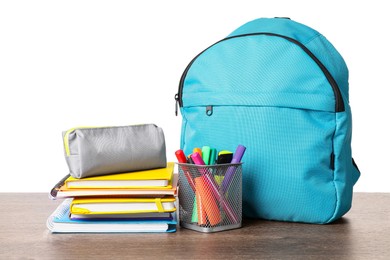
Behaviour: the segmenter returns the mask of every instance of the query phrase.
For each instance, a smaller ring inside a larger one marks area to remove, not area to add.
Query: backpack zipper
[[[283,35],[272,33],[262,32],[257,33],[253,33],[238,35],[233,36],[225,38],[213,44],[195,56],[187,66],[182,75],[179,84],[178,92],[175,96],[176,103],[175,114],[177,117],[178,113],[178,106],[183,107],[183,100],[182,100],[184,81],[186,76],[190,68],[196,59],[202,54],[213,46],[222,42],[228,40],[235,38],[251,36],[264,35],[278,37],[283,38],[299,46],[305,53],[309,55],[312,60],[317,64],[324,74],[332,88],[335,98],[335,112],[341,112],[345,111],[344,102],[339,88],[336,81],[327,69],[315,55],[304,45],[300,42],[292,38]]]

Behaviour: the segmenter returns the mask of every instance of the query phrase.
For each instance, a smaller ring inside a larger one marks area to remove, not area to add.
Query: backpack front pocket
[[[203,145],[212,145],[219,149],[233,149],[239,142],[247,147],[243,167],[243,212],[245,216],[291,221],[303,221],[323,223],[332,217],[336,207],[337,196],[333,179],[333,138],[335,131],[335,116],[334,112],[266,106],[212,106],[213,111],[211,117],[206,114],[207,106],[182,107],[183,121],[183,138],[182,147],[188,154],[193,147]]]

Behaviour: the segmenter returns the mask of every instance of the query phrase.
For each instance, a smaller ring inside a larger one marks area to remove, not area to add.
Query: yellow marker
[[[202,158],[202,150],[199,148],[194,148],[193,151],[193,153],[198,153]]]

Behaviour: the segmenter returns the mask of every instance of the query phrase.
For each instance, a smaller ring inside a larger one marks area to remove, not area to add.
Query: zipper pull
[[[175,102],[176,100],[175,105],[175,116],[179,115],[178,114],[178,109],[179,99],[178,94],[175,94]]]
[[[211,116],[213,113],[213,106],[209,105],[210,106],[206,106],[206,114],[207,116]]]

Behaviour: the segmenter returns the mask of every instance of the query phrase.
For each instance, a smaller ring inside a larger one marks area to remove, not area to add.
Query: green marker
[[[210,165],[210,158],[211,148],[208,146],[203,146],[202,149],[202,158],[205,164],[206,165]]]
[[[214,165],[216,163],[217,155],[217,150],[215,148],[211,148],[210,154],[209,165]]]

